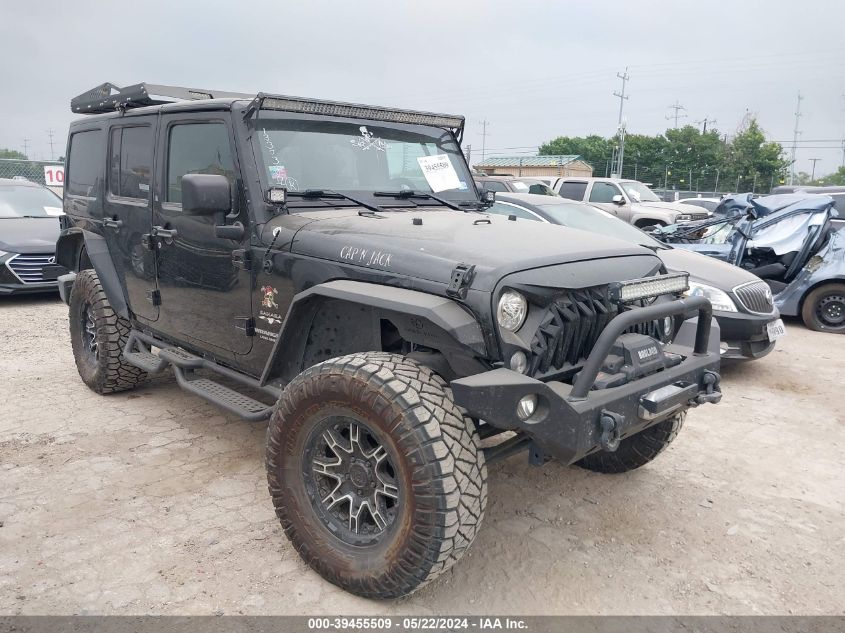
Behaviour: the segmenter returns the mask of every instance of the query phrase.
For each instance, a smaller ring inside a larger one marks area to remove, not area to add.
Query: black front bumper
[[[734,313],[722,312],[716,312],[715,317],[719,324],[721,332],[721,339],[727,348],[722,352],[722,359],[743,360],[752,360],[760,358],[770,353],[775,346],[775,342],[769,340],[768,335],[767,324],[779,318],[781,314],[777,310],[767,315],[753,314],[741,312]]]
[[[453,381],[451,385],[456,403],[471,415],[497,428],[522,432],[534,442],[539,450],[569,464],[598,449],[613,450],[619,441],[692,406],[707,402],[718,402],[721,396],[719,389],[719,327],[713,321],[709,302],[700,296],[625,312],[614,318],[605,328],[573,384],[554,381],[544,382],[514,371],[502,368]],[[665,346],[665,351],[685,357],[679,364],[633,380],[621,386],[603,389],[593,389],[596,378],[616,339],[631,325],[671,315],[683,314],[691,309],[698,310],[698,318],[686,320],[672,344]],[[534,414],[524,421],[516,414],[520,398],[536,395],[538,403]]]

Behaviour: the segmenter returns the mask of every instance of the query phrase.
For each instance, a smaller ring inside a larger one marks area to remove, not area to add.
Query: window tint
[[[528,193],[539,195],[548,195],[552,196],[556,195],[553,190],[546,185],[541,183],[537,183],[529,186]]]
[[[587,185],[587,182],[563,182],[558,193],[562,197],[581,201],[583,200]]]
[[[621,195],[619,190],[614,184],[603,182],[594,182],[593,187],[590,194],[589,201],[599,203],[609,203],[613,202],[613,196],[617,195]]]
[[[187,174],[195,173],[224,175],[234,185],[234,168],[228,134],[225,124],[221,123],[200,123],[174,125],[171,130],[168,150],[167,189],[166,200],[170,202],[181,203],[182,199],[181,178]]]
[[[102,133],[99,129],[72,134],[67,171],[67,194],[95,197],[98,187],[102,162],[101,147],[101,137]]]
[[[487,211],[494,214],[507,216],[514,215],[518,218],[535,221],[539,221],[539,219],[536,215],[521,207],[507,203],[501,202],[495,202]]]
[[[152,156],[152,131],[150,126],[137,127],[118,128],[112,129],[111,138],[109,189],[112,194],[117,196],[142,199],[149,199]]]
[[[479,186],[483,189],[500,192],[507,192],[508,190],[504,183],[497,181],[482,181]]]

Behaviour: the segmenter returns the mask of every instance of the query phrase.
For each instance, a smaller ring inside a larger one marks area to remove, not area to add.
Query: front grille
[[[55,258],[53,254],[18,254],[7,260],[6,265],[19,280],[24,284],[40,283],[44,282],[43,269],[45,265],[51,265],[55,263]]]
[[[531,345],[532,354],[528,370],[529,375],[536,376],[578,365],[589,355],[604,328],[619,312],[619,306],[610,300],[608,288],[604,286],[580,290],[572,290],[558,297],[549,305],[548,310],[537,330]],[[661,321],[652,321],[633,326],[625,331],[648,335],[661,339]]]
[[[709,219],[711,216],[706,212],[684,212],[691,217],[692,221]]]
[[[742,285],[734,288],[733,292],[743,307],[750,312],[765,314],[769,314],[774,310],[772,294],[771,290],[766,282],[762,281],[757,281]]]

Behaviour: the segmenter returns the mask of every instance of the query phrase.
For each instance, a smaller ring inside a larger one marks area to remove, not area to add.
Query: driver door
[[[631,216],[631,208],[625,196],[616,184],[609,182],[598,181],[593,182],[588,201],[595,205],[629,223]],[[614,196],[622,196],[623,205],[613,201]]]
[[[228,121],[216,112],[163,116],[158,139],[157,165],[158,181],[153,209],[153,235],[157,256],[157,287],[160,303],[157,329],[178,339],[190,341],[196,347],[222,357],[247,354],[252,348],[250,273],[233,260],[233,253],[248,246],[250,231],[245,229],[242,241],[216,237],[214,226],[225,222],[222,215],[194,215],[183,213],[181,179],[186,174],[222,174],[229,180],[232,194],[231,218],[236,214],[245,227],[249,225],[248,212],[238,193],[237,162],[232,133]]]

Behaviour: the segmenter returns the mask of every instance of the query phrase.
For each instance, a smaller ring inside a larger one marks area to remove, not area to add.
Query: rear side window
[[[90,197],[96,197],[99,186],[100,175],[103,161],[102,156],[102,130],[91,130],[73,134],[71,138],[66,179],[67,194]]]
[[[508,190],[504,183],[497,181],[484,181],[480,183],[481,188],[483,189],[500,192],[507,192]]]
[[[184,175],[196,173],[225,175],[234,185],[234,164],[226,126],[222,123],[194,123],[176,125],[171,128],[168,149],[166,201],[182,204],[181,180]]]
[[[563,182],[558,193],[562,197],[575,200],[582,201],[586,190],[587,184],[586,182]]]
[[[113,128],[111,133],[109,191],[116,196],[147,200],[149,197],[153,147],[153,139],[151,126],[138,126],[134,127]]]

